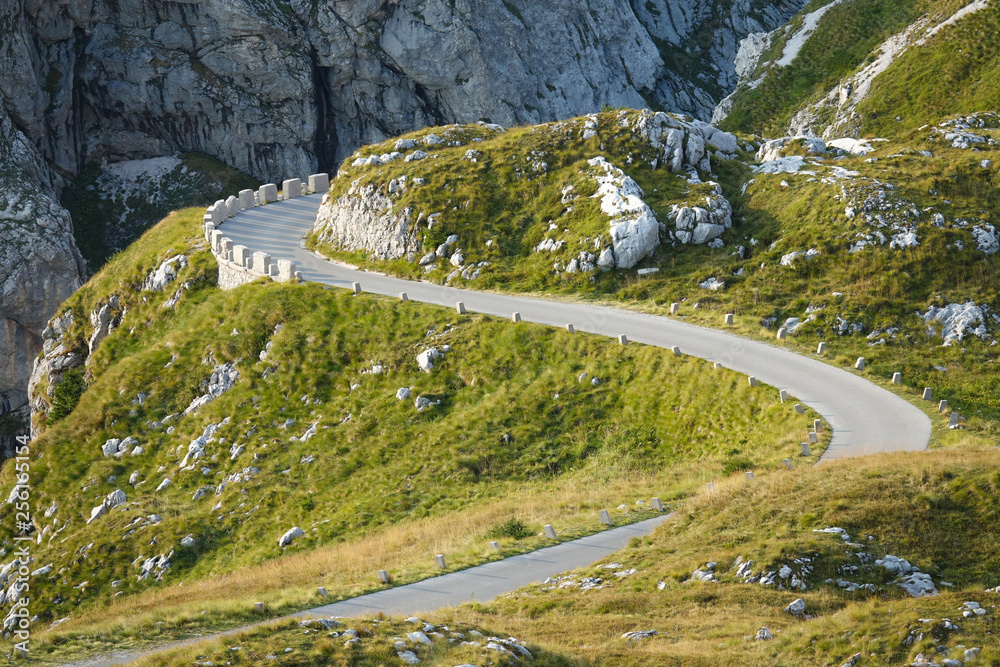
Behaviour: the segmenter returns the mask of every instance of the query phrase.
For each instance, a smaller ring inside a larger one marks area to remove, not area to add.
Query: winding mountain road
[[[832,442],[822,457],[822,461],[881,452],[926,450],[931,436],[931,421],[921,410],[901,398],[852,373],[774,345],[753,341],[722,331],[692,325],[676,319],[603,306],[475,291],[400,279],[353,269],[327,260],[304,248],[303,238],[312,228],[323,195],[316,194],[246,210],[224,223],[220,229],[237,244],[268,253],[275,259],[291,259],[299,265],[303,279],[349,289],[357,281],[365,292],[394,296],[405,291],[410,300],[452,307],[461,301],[468,311],[510,318],[513,312],[520,312],[521,320],[561,327],[573,323],[575,330],[609,336],[626,335],[629,341],[669,348],[677,345],[682,353],[722,364],[726,367],[755,377],[760,381],[787,392],[819,413],[832,426]]]
[[[295,260],[305,280],[347,288],[357,281],[368,292],[394,296],[405,291],[411,300],[452,307],[461,300],[467,311],[505,317],[519,311],[522,320],[562,327],[572,323],[577,331],[609,336],[626,335],[630,341],[663,347],[680,346],[681,353],[720,363],[788,393],[820,413],[833,429],[832,441],[821,460],[827,460],[882,452],[927,450],[932,427],[929,418],[913,405],[853,373],[778,347],[673,319],[594,305],[473,291],[399,279],[352,269],[325,259],[305,249],[302,239],[311,230],[323,195],[311,195],[244,211],[223,224],[222,231],[236,243],[271,254],[272,258]],[[412,615],[474,601],[483,602],[565,571],[588,565],[624,547],[634,537],[648,534],[669,517],[664,515],[522,555],[311,609],[290,616],[297,617],[373,615],[380,611],[395,615]],[[254,626],[249,626],[206,637],[173,642],[150,650],[122,651],[71,664],[77,667],[108,667],[127,664],[144,655],[184,647],[207,639],[231,636]]]

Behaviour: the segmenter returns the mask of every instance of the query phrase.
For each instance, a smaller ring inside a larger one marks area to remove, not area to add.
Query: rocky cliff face
[[[358,147],[426,125],[487,119],[501,124],[536,123],[598,110],[602,105],[657,106],[705,118],[737,81],[733,63],[740,40],[748,34],[773,29],[801,8],[803,0],[688,0],[682,1],[555,0],[543,3],[520,0],[368,0],[350,3],[315,0],[215,0],[156,3],[143,0],[3,0],[5,55],[0,57],[0,87],[9,115],[61,176],[74,175],[84,161],[151,158],[180,151],[201,151],[256,177],[270,181],[331,166]]]
[[[33,359],[42,347],[41,332],[59,304],[80,286],[83,274],[83,263],[73,241],[70,216],[57,202],[53,192],[46,184],[46,170],[36,150],[12,124],[0,109],[0,401],[0,416],[23,409],[27,401],[26,389]]]

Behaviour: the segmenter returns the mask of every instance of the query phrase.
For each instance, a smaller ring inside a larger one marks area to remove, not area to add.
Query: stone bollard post
[[[606,525],[612,525],[608,510],[599,510],[599,519],[601,524]]]
[[[211,238],[210,242],[212,251],[216,254],[220,254],[223,236],[223,232],[217,229],[211,233]]]
[[[464,303],[465,302],[458,301],[460,302],[456,302],[456,310],[457,314],[466,314],[466,309]]]
[[[788,394],[786,390],[782,389],[780,390],[779,391],[779,398],[781,403],[785,403],[788,398]]]
[[[680,346],[672,346],[671,348],[671,352],[672,352],[674,356],[680,357],[681,355],[681,351],[679,347]]]
[[[938,409],[939,413],[943,413],[948,407],[948,401],[943,399],[942,399],[939,403]]]
[[[732,313],[728,313],[724,315],[724,323],[728,326],[733,326],[734,322],[734,316]]]
[[[233,245],[233,261],[238,265],[245,268],[251,268],[251,255],[248,247],[241,245]]]
[[[265,606],[263,602],[255,602],[253,605],[254,610],[258,612],[264,612],[265,610]]]
[[[290,179],[284,180],[282,186],[282,190],[285,200],[288,200],[292,198],[300,197],[301,195],[302,184],[301,179],[294,178]]]
[[[325,193],[329,188],[329,174],[325,173],[319,173],[308,176],[308,189],[310,193]]]
[[[656,511],[660,512],[664,512],[664,507],[660,498],[658,497],[653,497],[651,501],[652,506]]]
[[[617,339],[619,343],[619,344],[623,346],[628,345],[628,340],[626,335],[622,334],[620,335],[619,335]]]
[[[817,444],[818,442],[818,435],[814,432],[809,432],[808,435],[808,440],[809,444]]]
[[[802,442],[801,445],[801,455],[807,457],[811,455],[811,451],[810,446],[808,442]]]
[[[271,259],[270,255],[264,252],[253,252],[252,265],[252,271],[261,275],[270,275]]]
[[[856,362],[855,365],[856,370],[864,371],[866,366],[865,357],[859,357]]]
[[[377,570],[377,579],[380,583],[385,584],[389,584],[390,580],[388,572],[385,570]]]
[[[821,342],[818,344],[817,351],[817,355],[821,355],[825,354],[827,348],[827,344],[825,342]]]
[[[566,327],[567,332],[571,334],[575,333],[575,329],[573,324],[567,324]]]
[[[551,524],[547,524],[543,526],[543,531],[546,538],[554,540],[558,540],[557,534],[554,528]]]
[[[278,271],[276,279],[279,282],[290,282],[294,280],[297,270],[297,266],[295,262],[288,260],[282,259],[277,261],[277,265]]]
[[[792,464],[790,459],[786,458],[782,460],[783,463],[787,469],[792,470],[793,468]]]
[[[896,385],[901,384],[901,379],[902,377],[900,372],[894,372],[892,378],[892,384]]]
[[[521,316],[519,312],[514,312],[512,315],[512,322],[516,323],[520,323],[521,321]]]
[[[746,471],[745,473],[745,477],[747,481],[755,479],[754,478],[754,473],[751,471]]]
[[[823,429],[822,420],[820,419],[814,419],[813,428],[813,430],[817,433],[821,432]]]
[[[211,242],[211,236],[212,232],[216,230],[216,225],[210,221],[206,221],[204,224],[205,235],[205,239],[207,242]]]
[[[714,362],[713,365],[713,370],[720,370],[724,367],[723,366],[721,362]]]
[[[239,202],[241,210],[246,210],[254,208],[255,204],[254,195],[254,191],[250,189],[244,189],[239,192]]]
[[[226,199],[227,213],[227,217],[232,217],[236,215],[240,210],[239,199],[234,195],[232,195]]]
[[[923,400],[930,401],[932,401],[932,390],[930,387],[926,387],[923,392]]]
[[[959,424],[960,415],[956,412],[952,412],[950,417],[949,424],[948,423],[949,428],[956,428]]]
[[[673,315],[677,315],[679,311],[679,303],[672,303],[670,307],[670,314]]]
[[[802,415],[806,414],[805,413],[805,408],[800,403],[796,403],[798,404],[795,404],[794,408],[797,414]]]
[[[359,282],[353,282],[352,285],[352,290],[355,295],[361,294],[361,287]]]
[[[714,485],[712,482],[708,482],[705,486],[706,486],[706,491],[710,493],[714,491]]]
[[[270,183],[261,186],[258,190],[258,198],[261,206],[278,201],[277,192],[277,184]]]
[[[439,569],[446,569],[446,560],[444,555],[438,555],[434,556],[435,563]]]
[[[496,541],[490,541],[488,544],[488,548],[493,551],[499,551],[500,549],[499,543]]]
[[[227,237],[223,237],[220,241],[220,254],[227,259],[231,259],[231,255],[234,247],[234,243],[231,239]]]
[[[326,588],[327,587],[318,587],[317,589],[317,593],[320,597],[324,597],[324,598],[328,597],[328,592]]]
[[[757,386],[757,381],[755,377],[753,376],[749,376],[748,379],[749,386],[752,388]]]
[[[782,327],[778,329],[776,337],[778,340],[782,340],[786,339],[787,331],[785,327]]]
[[[408,296],[406,292],[401,292],[399,295],[400,300],[404,302],[408,302],[409,300]]]

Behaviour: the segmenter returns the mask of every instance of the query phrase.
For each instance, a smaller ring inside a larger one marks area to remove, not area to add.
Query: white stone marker
[[[466,310],[465,306],[463,302],[460,301],[456,303],[456,312],[459,314],[465,314]]]
[[[747,471],[746,470],[745,475],[746,480],[753,480],[754,478],[754,473],[751,471]]]
[[[377,570],[377,578],[380,583],[385,584],[389,584],[389,576],[387,570]]]
[[[664,508],[661,499],[658,497],[653,497],[651,501],[652,506],[655,510],[659,512],[663,512]]]
[[[241,210],[253,209],[255,205],[254,191],[250,189],[244,189],[239,192],[239,202]]]
[[[290,179],[284,180],[282,186],[282,190],[285,200],[301,196],[302,192],[302,184],[301,179],[294,178]]]
[[[622,334],[618,336],[618,340],[619,344],[624,346],[628,344],[628,340],[626,335]]]
[[[856,370],[862,371],[865,370],[866,364],[864,357],[859,357],[856,362],[855,365]]]
[[[493,551],[498,551],[500,550],[499,543],[496,541],[490,541],[488,544],[489,549]]]
[[[600,510],[599,515],[600,523],[604,525],[611,525],[611,520],[609,514],[607,510]]]
[[[941,413],[942,413],[947,409],[948,405],[948,401],[943,399],[939,402],[938,410],[940,414]]]
[[[446,560],[444,555],[438,555],[434,556],[435,564],[441,569],[446,569]]]
[[[575,329],[573,324],[567,324],[566,327],[567,332],[571,334],[575,333]]]
[[[787,469],[792,470],[793,468],[792,464],[790,459],[786,458],[782,460],[783,463]]]
[[[255,602],[253,605],[255,611],[261,612],[265,612],[265,607],[264,603],[260,602]]]
[[[930,401],[932,401],[932,390],[930,387],[926,387],[923,392],[923,400]]]
[[[892,384],[896,385],[901,384],[901,381],[902,377],[900,372],[894,372],[892,378]]]
[[[817,433],[821,432],[823,429],[822,420],[820,419],[814,419],[813,430]]]
[[[786,339],[786,337],[787,331],[785,327],[782,327],[778,329],[776,337],[777,339],[782,340]]]
[[[556,532],[554,528],[551,524],[547,524],[543,526],[543,531],[546,538],[554,540],[558,539]]]
[[[720,370],[724,367],[723,366],[721,362],[714,362],[713,365],[713,369],[716,370]]]
[[[277,184],[270,183],[261,186],[258,191],[258,198],[261,206],[278,201],[277,194]]]
[[[224,235],[222,231],[218,230],[214,230],[211,235],[210,245],[212,250],[215,254],[219,254],[221,251],[221,243]]]
[[[825,354],[827,348],[827,344],[825,342],[821,342],[818,344],[817,351],[817,355],[821,355]]]
[[[517,323],[521,322],[521,316],[519,312],[514,312],[512,315],[512,322]]]
[[[408,302],[409,300],[408,296],[406,292],[401,292],[399,296],[400,300],[404,302]]]
[[[809,432],[808,434],[808,438],[809,444],[817,444],[818,442],[818,435],[814,432]]]
[[[780,390],[779,391],[779,398],[781,403],[785,403],[788,398],[788,394],[786,390],[782,389]]]
[[[310,193],[325,193],[329,188],[329,174],[325,173],[319,173],[308,176],[308,189]]]
[[[811,451],[810,446],[808,442],[802,442],[801,445],[801,455],[807,457],[811,455]]]
[[[228,212],[228,217],[232,217],[236,215],[240,210],[240,206],[239,199],[235,195],[231,195],[226,201],[227,208]]]
[[[296,263],[289,260],[282,259],[277,261],[277,270],[278,268],[277,279],[278,282],[290,282],[294,280],[297,272],[297,267]]]
[[[956,412],[952,412],[949,422],[949,428],[953,428],[959,426],[959,414]]]
[[[706,491],[710,493],[714,491],[714,485],[712,482],[708,482],[707,484],[706,482]]]
[[[679,357],[681,356],[681,352],[679,346],[671,346],[671,351],[674,355],[675,356]]]
[[[724,317],[724,321],[726,325],[731,326],[734,324],[734,315],[731,313],[727,313]]]
[[[753,376],[749,376],[748,378],[748,382],[750,387],[756,387],[757,385],[757,381],[755,377]]]
[[[679,303],[672,303],[670,307],[670,315],[674,315],[678,314],[679,310]]]
[[[259,251],[253,253],[252,268],[253,271],[262,275],[269,275],[270,271],[271,259],[270,255],[264,252]]]
[[[796,412],[800,415],[804,415],[805,413],[805,408],[799,403],[800,404],[795,404],[794,408]]]
[[[353,293],[357,295],[361,293],[361,287],[359,282],[354,282],[353,281],[352,286]]]
[[[326,588],[327,587],[318,587],[317,589],[317,593],[320,597],[324,597],[324,598],[328,597],[328,592]]]
[[[251,262],[251,256],[250,249],[242,245],[233,245],[233,262],[242,267],[250,268]]]

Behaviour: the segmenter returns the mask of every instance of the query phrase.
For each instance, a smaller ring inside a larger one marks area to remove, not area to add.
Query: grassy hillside
[[[975,433],[1000,434],[999,346],[992,345],[1000,326],[1000,303],[992,286],[1000,277],[1000,254],[984,252],[976,234],[1000,226],[1000,153],[994,143],[955,149],[945,137],[948,127],[909,134],[891,142],[875,142],[868,156],[843,155],[834,150],[787,173],[757,173],[749,155],[730,161],[712,160],[715,177],[733,207],[734,227],[722,234],[722,247],[673,244],[661,233],[661,246],[635,269],[657,269],[651,276],[629,270],[567,273],[568,262],[610,227],[593,194],[597,186],[585,168],[587,156],[603,155],[637,181],[659,222],[667,222],[671,206],[703,197],[707,186],[647,163],[655,152],[622,126],[632,114],[616,111],[599,114],[596,138],[582,140],[583,119],[495,133],[478,126],[450,130],[469,133],[460,146],[434,147],[439,158],[374,167],[345,165],[330,194],[336,198],[357,184],[383,188],[404,176],[425,181],[393,199],[394,209],[438,215],[424,239],[423,249],[432,249],[454,233],[474,274],[466,274],[441,261],[428,273],[415,259],[382,260],[312,242],[321,252],[369,268],[408,277],[488,289],[597,300],[665,315],[673,302],[681,303],[680,318],[719,327],[724,313],[735,313],[737,331],[773,341],[776,330],[791,317],[801,321],[786,344],[810,354],[821,340],[828,343],[832,362],[850,368],[863,355],[872,378],[886,380],[899,370],[911,399],[928,386],[969,421],[964,424]],[[924,321],[931,308],[971,302],[983,311],[981,339],[968,331],[954,345],[944,346],[944,323]],[[913,230],[918,245],[892,249],[893,237]],[[782,265],[785,255],[812,249],[820,254]],[[391,151],[392,141],[360,151],[361,156]],[[535,249],[545,238],[564,243],[553,251]],[[973,129],[986,139],[1000,140],[995,128]],[[578,198],[563,204],[562,191],[571,184]],[[529,165],[541,159],[547,164],[546,172],[532,172]],[[479,155],[476,163],[463,159],[472,144]],[[704,288],[710,278],[725,284],[719,290]],[[852,250],[862,238],[873,239],[862,251]]]
[[[510,322],[312,285],[285,285],[263,281],[226,293],[214,286],[214,262],[198,235],[201,211],[190,209],[173,214],[115,259],[64,305],[75,314],[61,344],[84,354],[92,327],[87,315],[114,293],[125,310],[124,319],[89,358],[79,402],[32,444],[32,500],[41,541],[32,551],[36,567],[51,566],[36,578],[37,641],[49,642],[47,650],[78,650],[253,619],[252,602],[263,598],[274,613],[316,604],[315,586],[325,584],[334,598],[376,588],[373,570],[389,566],[397,582],[430,575],[433,554],[447,551],[453,569],[538,546],[541,524],[553,523],[566,538],[596,531],[596,511],[654,495],[677,502],[711,478],[781,468],[781,459],[795,455],[814,414],[799,415],[769,387],[750,388],[741,375],[665,351],[537,326]],[[164,292],[139,291],[148,272],[180,252],[188,263]],[[188,410],[220,369],[239,372],[231,387],[200,408]],[[502,554],[487,554],[484,541],[512,516],[525,524],[505,539]],[[88,523],[92,509],[118,489],[126,501]],[[443,353],[429,373],[419,369],[417,356],[431,347]],[[13,505],[0,509],[5,540],[12,537]],[[305,533],[283,549],[277,539],[295,525]],[[101,451],[111,439],[132,439],[119,455]],[[619,523],[644,516],[634,510],[612,512]],[[187,285],[173,309],[164,307],[177,285]],[[4,489],[14,486],[10,464],[0,474]],[[47,635],[43,628],[64,617],[70,619]],[[431,403],[422,411],[415,404],[419,396]]]
[[[423,617],[419,623],[384,618],[347,620],[327,631],[306,632],[290,622],[144,660],[140,665],[188,665],[194,658],[248,664],[272,654],[283,664],[317,664],[353,660],[355,664],[397,664],[395,640],[414,646],[406,634],[429,624],[442,635],[415,651],[427,664],[506,664],[469,630],[475,628],[500,637],[516,636],[536,658],[529,664],[676,665],[840,665],[848,662],[883,667],[914,663],[921,654],[940,665],[945,658],[967,660],[966,650],[977,653],[972,664],[1000,665],[995,635],[1000,629],[1000,561],[994,547],[1000,534],[1000,459],[996,453],[941,452],[924,455],[890,455],[777,472],[752,480],[732,479],[692,498],[675,517],[648,538],[638,539],[613,557],[485,604],[468,605]],[[913,599],[898,584],[900,578],[875,563],[886,556],[900,557],[929,576],[941,594]],[[775,585],[748,580],[736,567],[750,560],[750,574],[775,573]],[[796,617],[783,609],[799,597],[805,604],[804,616]],[[362,633],[357,645],[342,646],[347,628]],[[707,570],[714,563],[714,581],[694,580],[693,572]],[[656,635],[630,641],[624,633],[656,630]],[[765,627],[773,639],[753,639]],[[986,611],[977,616],[970,602]],[[793,576],[805,587],[792,588]]]

